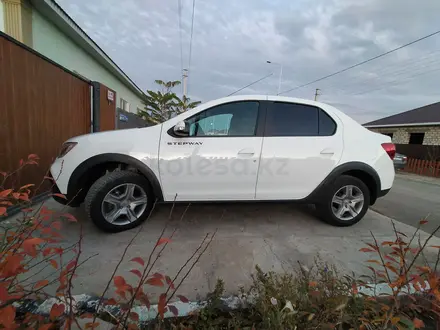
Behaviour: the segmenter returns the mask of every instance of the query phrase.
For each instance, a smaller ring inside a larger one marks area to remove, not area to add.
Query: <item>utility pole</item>
[[[317,101],[318,100],[318,96],[322,95],[320,93],[319,95],[320,89],[316,88],[315,93],[314,100]]]
[[[182,75],[183,79],[182,78],[183,82],[183,96],[186,97],[187,93],[187,85],[188,73],[188,69],[183,69]]]
[[[283,72],[283,66],[284,65],[280,64],[280,70],[279,79],[278,90],[277,95],[279,95],[281,91],[282,76]]]
[[[279,79],[278,86],[277,95],[279,95],[281,91],[282,76],[283,72],[283,65],[280,63],[278,63],[270,61],[266,61],[266,63],[271,64],[279,65],[280,67]]]

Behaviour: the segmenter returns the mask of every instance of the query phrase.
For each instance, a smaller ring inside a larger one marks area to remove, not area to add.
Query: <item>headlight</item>
[[[67,142],[65,143],[64,143],[59,154],[58,158],[62,158],[63,157],[71,150],[77,145],[77,142]]]

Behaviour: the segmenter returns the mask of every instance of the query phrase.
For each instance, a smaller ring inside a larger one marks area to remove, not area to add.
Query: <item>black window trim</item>
[[[337,123],[336,122],[329,113],[324,110],[324,109],[314,106],[314,107],[318,108],[318,137],[324,137],[333,136],[336,134],[338,127]],[[332,133],[333,134],[325,135],[320,135],[320,114],[321,112],[328,117],[332,121],[334,125],[334,129]]]
[[[260,99],[249,99],[247,100],[240,100],[223,103],[215,105],[209,108],[207,108],[185,119],[185,121],[189,119],[215,107],[234,103],[253,102],[258,102],[259,104],[257,118],[256,127],[254,135],[250,136],[236,135],[215,135],[193,136],[178,136],[174,134],[174,126],[167,130],[167,134],[175,138],[192,138],[190,139],[198,138],[196,139],[205,138],[226,138],[237,137],[244,138],[263,137],[265,125],[266,115],[267,110],[268,102]]]
[[[283,101],[267,101],[266,115],[266,119],[269,113],[269,112],[273,111],[273,108],[276,103],[281,103],[297,105],[312,107],[318,109],[318,135],[303,136],[299,135],[295,136],[296,135],[288,136],[282,136],[266,135],[266,131],[268,123],[265,119],[264,132],[263,136],[266,137],[300,137],[304,138],[309,137],[325,137],[334,136],[337,132],[338,128],[338,124],[330,114],[321,108],[314,105],[312,105],[304,103],[293,102]],[[320,111],[324,112],[324,114],[328,116],[334,124],[335,128],[332,134],[330,135],[319,135],[320,130],[319,129],[319,115]]]

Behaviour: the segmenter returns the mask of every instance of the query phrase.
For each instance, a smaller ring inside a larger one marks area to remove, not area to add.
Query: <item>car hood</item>
[[[127,129],[99,132],[83,135],[71,138],[66,142],[76,142],[81,146],[86,146],[91,143],[95,146],[99,145],[103,149],[119,150],[117,149],[127,150],[139,144],[145,144],[146,141],[157,139],[160,135],[162,124],[143,128]]]

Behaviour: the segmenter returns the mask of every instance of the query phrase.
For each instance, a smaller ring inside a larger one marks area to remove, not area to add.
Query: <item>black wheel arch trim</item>
[[[366,173],[372,177],[375,183],[376,189],[375,193],[371,197],[370,204],[374,203],[376,198],[381,196],[381,183],[380,178],[377,172],[374,168],[367,164],[360,162],[348,162],[338,166],[331,171],[327,176],[314,190],[310,195],[304,198],[305,200],[313,202],[319,202],[319,199],[328,186],[330,184],[338,177],[343,174],[350,171],[357,170],[362,171]]]
[[[158,179],[152,170],[145,164],[134,157],[122,154],[112,153],[107,153],[94,156],[82,162],[74,171],[69,179],[67,195],[68,199],[73,198],[78,192],[81,187],[76,186],[80,181],[81,177],[86,174],[89,169],[97,165],[112,162],[120,163],[132,166],[138,170],[148,179],[151,184],[155,197],[159,201],[163,201],[163,194],[161,186]],[[314,189],[312,193],[305,197],[302,201],[313,203],[319,203],[323,194],[327,188],[336,178],[345,173],[350,171],[357,170],[363,171],[372,177],[375,182],[376,190],[371,197],[371,204],[374,204],[376,198],[385,195],[388,191],[381,192],[381,182],[376,170],[367,164],[360,162],[349,162],[340,165],[333,169],[321,183]]]
[[[163,201],[163,195],[161,186],[157,177],[151,169],[143,162],[131,156],[114,153],[106,153],[91,157],[81,163],[73,172],[69,180],[67,192],[67,196],[71,197],[75,196],[81,187],[76,187],[82,177],[86,174],[89,169],[97,165],[111,162],[114,163],[120,163],[132,166],[144,175],[149,181],[153,190],[155,197],[158,201]]]

